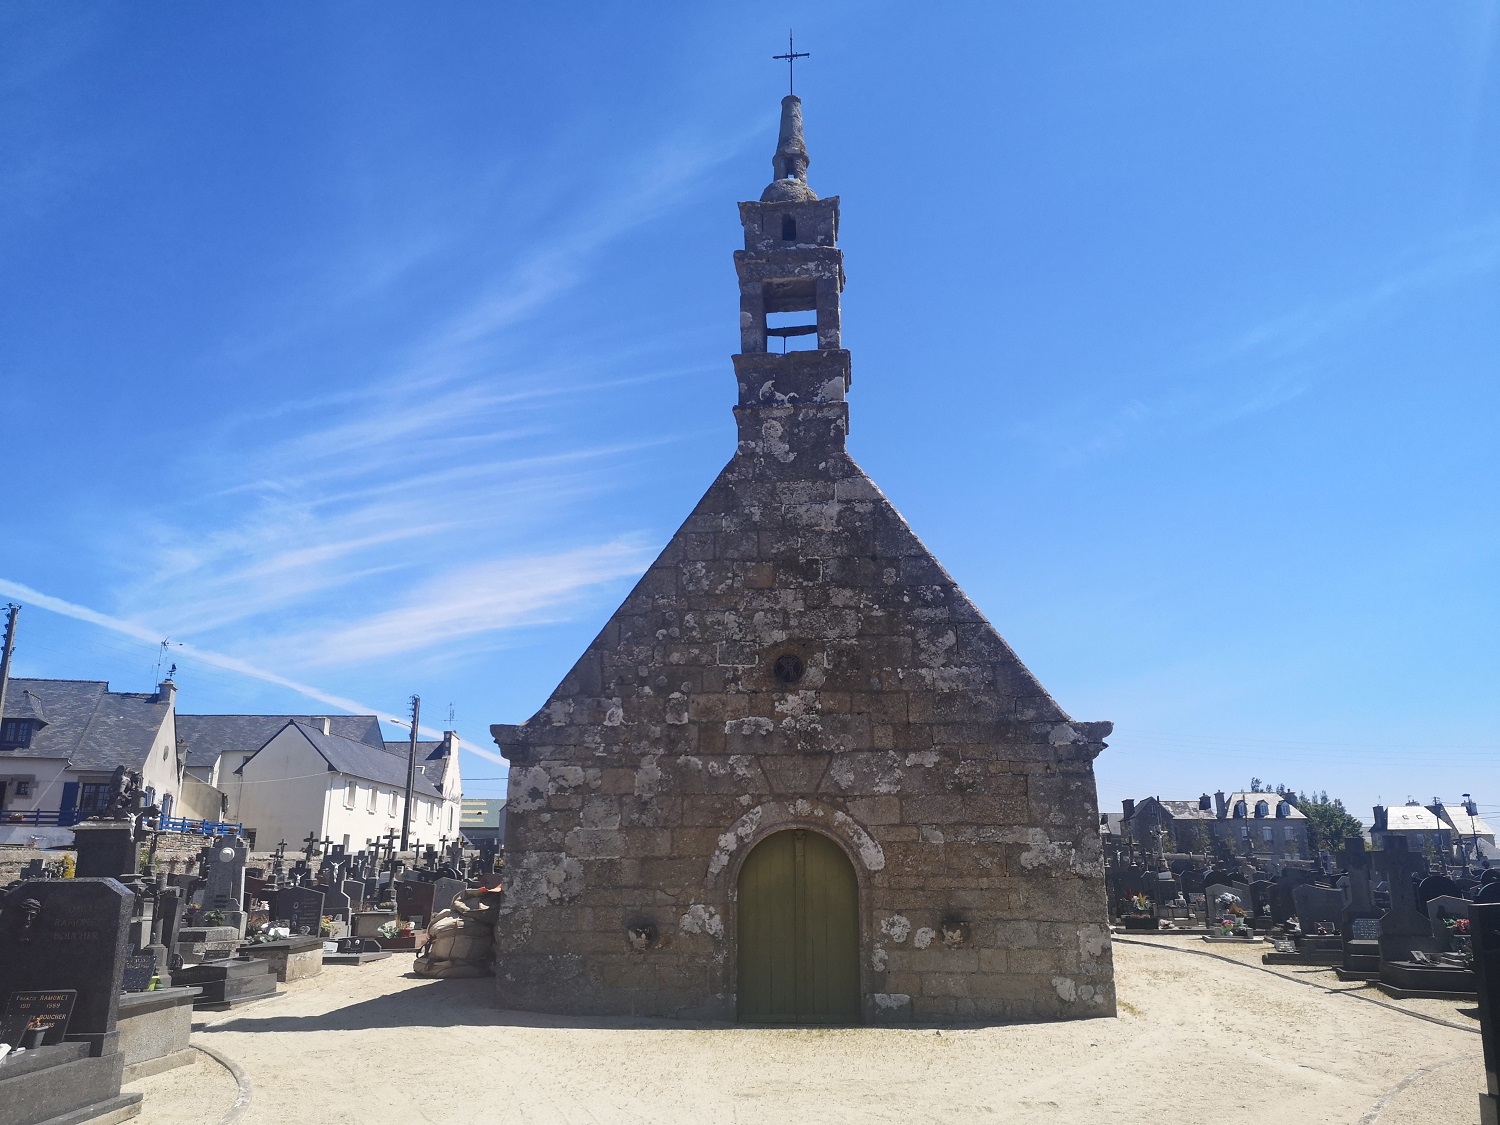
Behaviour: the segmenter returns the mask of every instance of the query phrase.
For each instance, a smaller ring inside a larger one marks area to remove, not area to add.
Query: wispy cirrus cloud
[[[1322,366],[1317,355],[1329,342],[1356,331],[1383,310],[1416,293],[1500,270],[1500,219],[1455,232],[1438,244],[1425,247],[1416,260],[1361,288],[1334,298],[1309,303],[1258,322],[1225,339],[1203,342],[1173,364],[1168,363],[1155,382],[1160,391],[1097,407],[1097,416],[1085,427],[1072,426],[1061,431],[1080,435],[1061,447],[1067,460],[1088,461],[1152,434],[1201,432],[1279,408],[1309,392],[1318,383]]]
[[[167,504],[127,525],[129,572],[116,586],[124,615],[148,615],[175,636],[203,637],[277,667],[301,670],[353,669],[442,646],[487,645],[508,630],[566,618],[602,590],[638,574],[650,560],[641,532],[615,527],[589,532],[590,521],[568,517],[629,478],[631,462],[669,439],[569,440],[568,404],[581,394],[683,375],[624,349],[606,378],[602,356],[540,356],[530,345],[533,326],[586,278],[592,258],[608,243],[666,208],[736,146],[668,145],[600,176],[598,197],[575,208],[572,222],[517,249],[499,270],[414,330],[408,343],[393,348],[382,372],[352,388],[315,380],[316,392],[303,398],[271,402],[226,420],[176,474],[188,484]],[[437,236],[402,258],[368,292],[385,297],[420,257],[449,241]],[[234,346],[234,364],[270,362]]]

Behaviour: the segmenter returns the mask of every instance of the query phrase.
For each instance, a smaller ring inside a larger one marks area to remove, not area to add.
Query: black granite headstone
[[[435,884],[409,880],[402,880],[396,884],[395,898],[398,917],[404,921],[413,921],[420,928],[425,926],[433,916]]]
[[[1471,929],[1487,1090],[1480,1095],[1480,1125],[1500,1125],[1500,902],[1470,906]]]
[[[323,911],[323,895],[316,890],[300,887],[291,887],[275,891],[269,902],[271,920],[276,923],[285,922],[293,934],[319,935]]]
[[[18,991],[78,991],[67,1038],[89,1043],[91,1055],[100,1056],[115,1027],[134,895],[114,879],[78,878],[25,882],[0,902],[0,997],[8,997]]]

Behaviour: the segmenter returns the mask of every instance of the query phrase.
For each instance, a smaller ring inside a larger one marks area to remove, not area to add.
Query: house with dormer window
[[[148,798],[170,815],[181,791],[181,770],[175,738],[175,685],[167,679],[152,693],[113,692],[107,682],[12,678],[6,684],[3,713],[0,717],[0,844],[24,844],[35,838],[47,846],[72,843],[71,825],[106,806],[113,775],[118,766],[138,773]]]

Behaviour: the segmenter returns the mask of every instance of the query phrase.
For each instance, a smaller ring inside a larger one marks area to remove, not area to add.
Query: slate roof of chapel
[[[155,693],[110,692],[108,682],[12,678],[7,688],[6,717],[44,717],[46,725],[34,732],[30,748],[4,752],[0,757],[35,757],[68,760],[71,769],[110,772],[120,765],[139,770],[158,737],[169,710],[169,701]]]

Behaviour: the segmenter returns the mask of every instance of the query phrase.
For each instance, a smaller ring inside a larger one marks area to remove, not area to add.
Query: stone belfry
[[[745,247],[734,254],[740,290],[741,351],[736,356],[738,450],[675,535],[541,709],[524,724],[491,727],[509,762],[505,897],[495,932],[497,997],[502,1007],[538,1011],[822,1023],[1068,1019],[1115,1012],[1092,763],[1112,725],[1070,720],[846,452],[851,356],[840,344],[839,198],[819,199],[809,186],[800,100],[784,98],[772,182],[757,201],[739,204]],[[816,348],[773,351],[767,343],[811,337]]]

